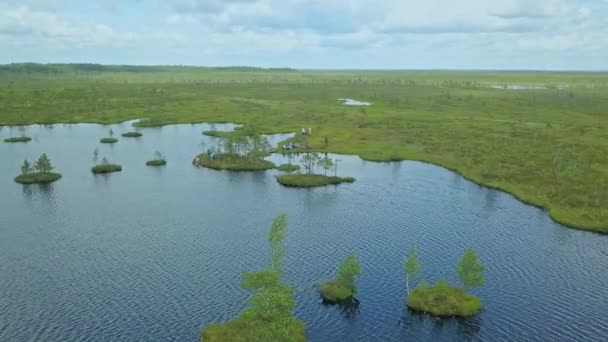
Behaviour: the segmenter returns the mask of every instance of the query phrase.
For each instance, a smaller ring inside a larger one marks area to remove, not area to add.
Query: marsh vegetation
[[[55,182],[63,176],[58,173],[52,172],[54,169],[50,160],[46,154],[42,154],[36,162],[32,165],[26,158],[21,167],[21,174],[15,178],[15,181],[22,184],[33,184],[37,183],[42,184]]]
[[[110,163],[106,157],[104,157],[99,165],[95,165],[91,170],[94,174],[103,174],[117,172],[122,171],[122,166],[117,164],[114,164]]]

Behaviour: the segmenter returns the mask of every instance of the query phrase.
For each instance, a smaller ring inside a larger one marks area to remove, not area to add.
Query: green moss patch
[[[22,136],[20,137],[16,137],[12,138],[4,139],[4,142],[8,143],[12,143],[27,142],[31,141],[33,139],[30,137]]]
[[[236,154],[221,153],[212,157],[206,154],[201,154],[196,157],[193,164],[218,170],[245,171],[261,171],[274,168],[274,164],[271,162],[260,158],[249,156],[244,156]]]
[[[104,138],[99,141],[102,143],[112,144],[118,142],[118,139],[114,138]]]
[[[344,177],[328,176],[312,174],[285,174],[277,177],[277,181],[281,184],[285,186],[292,187],[317,187],[331,185],[337,185],[343,183],[351,183],[355,181],[355,178],[349,177]]]
[[[147,161],[146,164],[148,166],[163,166],[167,164],[167,161],[165,160],[149,160],[151,161]]]
[[[139,132],[135,131],[131,132],[128,132],[121,135],[124,137],[139,137],[143,136],[143,134]]]
[[[17,176],[14,180],[19,183],[24,184],[34,184],[38,183],[42,184],[51,183],[56,181],[63,177],[60,173],[44,172],[36,172],[32,173],[24,174]]]
[[[320,286],[319,291],[323,298],[327,301],[336,303],[345,301],[353,297],[353,291],[349,288],[345,286],[339,284],[332,280],[322,282]]]
[[[283,164],[279,166],[278,165],[277,170],[285,172],[294,172],[299,170],[302,168],[298,165],[288,164]]]
[[[301,320],[293,319],[286,324],[282,322],[280,323],[269,321],[252,320],[244,317],[222,324],[214,324],[209,326],[203,330],[201,337],[201,342],[238,342],[261,341],[274,341],[297,342],[306,342],[305,325]],[[289,334],[283,332],[287,330]],[[284,333],[277,333],[281,331]]]
[[[464,290],[444,284],[439,283],[432,286],[426,285],[422,285],[412,291],[407,300],[407,306],[412,310],[429,314],[440,317],[464,317],[471,316],[479,312],[482,307],[482,303],[479,297],[468,294]]]
[[[92,168],[91,171],[96,174],[102,174],[116,172],[122,171],[122,166],[114,164],[100,164],[102,165],[97,165]]]

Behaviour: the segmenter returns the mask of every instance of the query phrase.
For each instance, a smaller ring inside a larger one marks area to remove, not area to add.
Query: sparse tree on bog
[[[486,269],[486,266],[478,262],[477,256],[473,248],[469,246],[465,251],[464,255],[456,267],[456,271],[458,276],[462,283],[465,288],[471,288],[478,287],[484,284],[485,282],[483,275]]]
[[[105,157],[103,157],[101,163],[103,165],[108,165],[109,163],[108,159]]]
[[[404,264],[404,272],[406,276],[406,285],[408,296],[410,293],[409,282],[411,276],[412,278],[420,271],[421,267],[418,256],[418,249],[415,245],[410,247],[409,252]]]
[[[25,159],[21,167],[21,173],[25,175],[31,173],[33,170],[33,168],[30,162],[26,159]]]
[[[53,167],[50,160],[46,154],[42,154],[39,159],[35,162],[34,167],[37,172],[43,173],[47,173],[53,171]]]
[[[333,160],[326,155],[324,155],[326,156],[319,160],[318,164],[324,169],[325,175],[326,177],[328,172],[334,165]]]
[[[338,266],[337,274],[335,279],[338,284],[348,288],[352,290],[353,294],[357,293],[356,292],[356,278],[360,275],[362,270],[359,262],[355,254],[353,253],[345,258]]]
[[[273,221],[271,228],[269,232],[268,238],[271,250],[271,259],[270,268],[276,272],[281,273],[283,268],[283,261],[286,251],[284,240],[285,240],[287,233],[287,214],[282,214]]]
[[[109,136],[112,137],[114,136],[114,131],[111,129],[109,129]]]
[[[313,174],[315,165],[317,164],[320,159],[319,155],[316,153],[307,153],[302,156],[301,160],[302,164],[303,162],[304,168],[308,174]]]
[[[161,152],[157,150],[156,152],[155,150],[154,156],[154,160],[160,160],[158,161],[165,160],[165,158],[161,153]]]
[[[97,148],[95,148],[93,155],[93,162],[96,163],[97,163],[99,155],[99,149]]]

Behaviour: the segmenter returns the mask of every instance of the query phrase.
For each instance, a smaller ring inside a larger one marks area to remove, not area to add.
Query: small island
[[[276,168],[278,170],[284,172],[289,172],[289,173],[297,171],[301,169],[302,168],[298,165],[291,164],[287,163],[289,164],[282,164]]]
[[[225,153],[220,153],[216,154],[212,153],[210,154],[200,154],[195,158],[194,163],[196,165],[218,170],[243,171],[262,171],[274,168],[274,164],[261,158],[237,154]]]
[[[124,137],[140,137],[144,135],[140,132],[136,131],[131,131],[133,132],[128,132],[121,135]]]
[[[4,139],[4,142],[9,143],[23,143],[31,141],[32,139],[31,137],[23,136],[19,137],[16,137]]]
[[[351,183],[355,182],[355,178],[351,177],[341,177],[337,176],[338,160],[333,160],[326,155],[322,157],[317,153],[305,153],[300,160],[306,173],[293,173],[277,176],[277,180],[281,185],[289,187],[303,188],[318,187],[332,185],[337,185],[343,183]],[[299,169],[300,166],[295,165],[289,164],[284,164],[279,167],[279,170],[287,172],[293,172]],[[324,169],[324,175],[314,173],[316,165]],[[334,176],[328,176],[328,171],[332,169],[334,170]]]
[[[158,151],[157,150],[154,154],[154,158],[153,159],[146,162],[146,165],[149,166],[163,166],[167,164],[166,158]]]
[[[58,173],[51,172],[54,168],[46,154],[42,154],[40,158],[32,165],[30,163],[26,158],[21,167],[21,174],[14,179],[16,183],[27,184],[45,184],[54,182],[60,179],[62,175]]]
[[[342,303],[351,300],[356,293],[356,278],[361,274],[361,267],[359,262],[357,259],[355,254],[349,254],[338,267],[338,268],[335,280],[328,280],[324,281],[320,284],[319,291],[324,300],[331,303]]]
[[[408,295],[406,304],[411,310],[439,317],[468,317],[477,314],[483,307],[481,299],[468,293],[464,289],[449,285],[443,278],[439,279],[435,285],[429,285],[423,281],[417,288],[410,292],[410,279],[415,277],[420,270],[421,266],[418,257],[418,251],[416,246],[412,246],[406,259],[403,270],[406,276],[406,287]],[[456,267],[456,272],[464,288],[473,288],[483,285],[485,282],[483,275],[485,271],[485,266],[477,261],[477,256],[472,248],[467,248],[461,260]]]
[[[91,171],[95,174],[103,174],[117,172],[122,171],[122,166],[120,165],[108,163],[110,162],[104,157],[101,163],[101,164],[92,167]]]
[[[102,143],[111,144],[118,142],[118,139],[109,137],[107,138],[103,138],[99,141]]]
[[[439,317],[466,317],[471,316],[479,312],[483,306],[480,298],[469,294],[465,291],[459,288],[448,285],[444,279],[440,279],[435,285],[428,285],[422,284],[411,292],[407,300],[407,306],[411,309],[415,311],[426,313]]]

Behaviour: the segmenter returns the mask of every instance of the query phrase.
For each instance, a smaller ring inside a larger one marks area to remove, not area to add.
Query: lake
[[[232,319],[246,306],[249,293],[239,287],[241,272],[261,269],[268,263],[269,249],[266,238],[272,219],[284,211],[289,215],[285,280],[296,288],[296,316],[306,322],[309,341],[600,341],[608,335],[605,313],[608,302],[608,236],[568,229],[552,221],[543,210],[521,203],[508,194],[479,186],[448,170],[420,162],[373,163],[351,156],[339,156],[339,175],[357,177],[356,183],[308,190],[284,188],[273,179],[279,172],[235,173],[193,167],[191,161],[197,153],[218,143],[218,139],[200,135],[209,125],[177,125],[142,129],[143,138],[122,138],[119,134],[131,130],[130,123],[107,126],[88,124],[26,127],[26,134],[35,139],[27,144],[0,143],[0,211],[0,341],[198,341],[203,326]],[[455,283],[454,267],[466,246],[473,246],[487,267],[486,285],[473,291],[484,300],[485,309],[473,319],[441,320],[409,312],[404,305],[406,295],[402,264],[411,243],[420,245],[423,278],[432,283],[442,276]],[[337,263],[350,251],[356,252],[364,269],[358,283],[360,306],[356,311],[323,305],[314,284],[334,276]],[[13,181],[24,158],[35,159],[45,151],[64,178],[49,186],[23,186]],[[123,172],[98,177],[90,173],[94,149],[99,147],[99,157],[123,165]],[[167,167],[151,168],[144,165],[159,149],[168,159]],[[120,141],[112,145],[98,144],[111,127]],[[16,128],[0,130],[1,139],[20,134]],[[286,157],[275,155],[269,158],[280,164]],[[234,125],[217,125],[217,129],[232,129]],[[280,135],[272,137],[275,144],[286,136]]]

